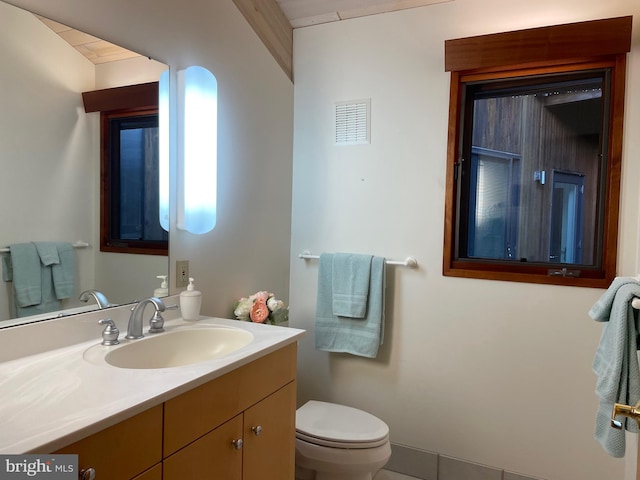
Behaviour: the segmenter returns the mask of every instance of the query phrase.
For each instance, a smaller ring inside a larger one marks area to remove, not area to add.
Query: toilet
[[[355,408],[326,402],[311,400],[298,409],[296,413],[296,451],[295,458],[296,480],[372,480],[375,475],[389,460],[391,453],[389,438],[389,428],[383,421],[371,414]]]

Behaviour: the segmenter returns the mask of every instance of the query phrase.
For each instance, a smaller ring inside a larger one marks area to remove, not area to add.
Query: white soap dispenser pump
[[[160,287],[155,289],[153,295],[155,297],[161,298],[166,297],[169,295],[167,280],[168,275],[159,275],[155,277],[162,280]]]
[[[189,283],[187,290],[180,292],[180,307],[183,319],[189,321],[198,320],[200,312],[202,296],[200,291],[195,290],[194,278],[189,278]]]

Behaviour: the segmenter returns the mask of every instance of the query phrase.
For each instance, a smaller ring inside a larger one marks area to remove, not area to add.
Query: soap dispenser
[[[180,307],[183,319],[189,321],[197,320],[199,318],[202,296],[200,291],[195,290],[194,278],[189,278],[189,282],[187,290],[180,292]]]
[[[153,295],[155,297],[161,298],[166,297],[169,295],[167,280],[168,275],[159,275],[155,277],[162,280],[161,286],[160,287],[155,289]]]

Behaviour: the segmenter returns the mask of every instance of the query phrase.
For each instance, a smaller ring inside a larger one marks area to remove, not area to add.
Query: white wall
[[[0,248],[15,243],[35,241],[91,241],[93,223],[93,185],[84,180],[99,174],[99,163],[94,162],[92,129],[98,126],[85,116],[80,93],[94,87],[94,67],[70,47],[52,31],[32,15],[14,7],[0,2],[0,16],[2,23],[0,30],[0,52],[2,75],[2,86],[0,92],[0,216],[2,223],[0,230]],[[78,249],[76,274],[77,282],[75,299],[83,288],[89,288],[93,283],[93,262],[90,252]],[[11,283],[0,282],[0,319],[9,319],[9,298],[11,294]]]
[[[445,166],[450,75],[444,71],[444,40],[546,25],[634,14],[636,22],[628,69],[620,239],[619,274],[635,274],[638,270],[638,174],[640,105],[640,3],[636,0],[526,0],[457,0],[448,3],[294,30],[295,113],[290,300],[292,325],[310,330],[300,346],[299,403],[311,398],[335,401],[367,409],[389,423],[392,442],[551,480],[595,480],[622,478],[625,460],[610,459],[592,437],[597,402],[591,365],[602,327],[586,315],[603,290],[442,277],[442,258]],[[316,253],[342,251],[367,252],[398,260],[412,254],[421,263],[418,270],[389,268],[385,343],[377,360],[314,351],[314,327],[317,263],[298,260],[296,255],[306,249]],[[371,145],[344,147],[332,146],[334,101],[372,98]]]

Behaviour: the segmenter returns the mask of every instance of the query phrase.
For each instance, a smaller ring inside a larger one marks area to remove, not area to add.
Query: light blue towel
[[[595,438],[609,455],[616,457],[623,457],[625,453],[625,431],[611,428],[610,423],[614,403],[634,405],[640,400],[640,374],[637,355],[637,331],[636,312],[631,305],[633,298],[640,297],[640,284],[634,278],[617,277],[603,295],[590,310],[589,314],[594,320],[605,323],[593,364],[593,371],[597,374],[596,393],[599,399],[599,407],[596,415],[595,430]],[[638,432],[638,427],[635,420],[618,417],[627,431]]]
[[[2,258],[2,270],[3,280],[6,282],[13,282],[13,274],[10,254],[3,253],[0,255]]]
[[[319,259],[318,284],[315,329],[315,344],[317,349],[332,352],[343,352],[370,358],[375,358],[384,339],[385,281],[386,266],[384,257],[373,257],[371,264],[370,281],[367,304],[366,315],[364,319],[355,319],[337,316],[333,314],[332,287],[333,254],[321,254]]]
[[[23,243],[21,244],[13,244],[9,246],[11,258],[15,303],[17,308],[27,307],[40,304],[42,299],[42,280],[41,263],[34,243]]]
[[[332,303],[333,315],[352,318],[365,318],[367,306],[367,301],[370,283],[370,276],[372,255],[341,253],[337,253],[333,255],[332,268]]]
[[[75,286],[75,253],[72,244],[67,242],[58,242],[54,244],[59,258],[59,264],[51,264],[51,271],[56,299],[62,299],[68,298],[73,295]]]
[[[41,262],[43,266],[49,266],[55,264],[59,264],[60,260],[56,243],[52,242],[34,242],[37,251]]]
[[[52,278],[52,272],[51,267],[47,267],[41,266],[40,272],[41,298],[40,302],[38,304],[29,306],[19,306],[15,301],[13,307],[14,317],[18,317],[20,318],[28,316],[42,314],[60,310],[62,307],[60,300],[56,298]]]

